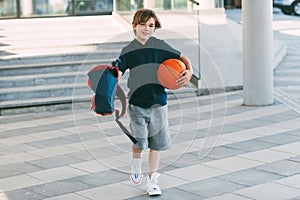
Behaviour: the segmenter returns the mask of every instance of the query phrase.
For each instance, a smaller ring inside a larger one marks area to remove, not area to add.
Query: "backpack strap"
[[[116,122],[124,133],[125,134],[126,134],[131,141],[135,144],[137,143],[137,141],[131,134],[128,130],[122,123],[119,119],[120,113],[119,115],[119,110],[115,110],[115,114],[116,118],[115,120]]]
[[[123,117],[126,113],[126,97],[125,93],[121,87],[120,88],[119,84],[117,84],[116,96],[118,97],[121,102],[122,107],[121,112],[122,113],[117,112],[115,113],[118,113],[118,117],[117,118]]]

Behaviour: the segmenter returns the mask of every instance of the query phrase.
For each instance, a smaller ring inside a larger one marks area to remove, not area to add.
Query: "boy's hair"
[[[155,30],[159,28],[161,28],[161,24],[158,17],[156,15],[154,11],[149,9],[142,8],[142,9],[137,10],[133,17],[132,26],[135,27],[139,24],[144,23],[146,23],[150,18],[154,18],[155,22]]]

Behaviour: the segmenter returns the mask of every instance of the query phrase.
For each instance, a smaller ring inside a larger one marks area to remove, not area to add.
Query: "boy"
[[[168,149],[171,143],[168,125],[167,114],[167,95],[165,89],[159,83],[156,75],[159,64],[168,59],[179,59],[184,62],[187,68],[181,75],[177,82],[178,85],[183,86],[187,84],[190,80],[193,72],[189,60],[179,51],[175,49],[165,42],[152,36],[156,29],[161,28],[161,24],[154,11],[147,9],[138,9],[134,15],[132,25],[135,36],[135,39],[122,49],[120,56],[114,64],[119,68],[121,72],[120,77],[128,68],[130,72],[127,84],[129,89],[129,107],[130,125],[131,131],[137,140],[136,144],[132,146],[132,154],[130,178],[134,184],[141,184],[143,176],[141,169],[142,165],[141,152],[145,149],[150,149],[149,156],[149,171],[147,179],[147,191],[149,195],[160,195],[161,191],[158,185],[158,181],[159,173],[157,172],[160,158],[160,151]]]

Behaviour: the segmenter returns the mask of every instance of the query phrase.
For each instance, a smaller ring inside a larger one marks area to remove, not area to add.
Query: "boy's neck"
[[[150,38],[149,38],[146,40],[141,40],[136,37],[135,39],[140,43],[143,45],[145,45]]]

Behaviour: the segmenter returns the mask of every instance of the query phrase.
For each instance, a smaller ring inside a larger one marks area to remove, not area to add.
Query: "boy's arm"
[[[187,69],[185,70],[180,74],[182,76],[178,79],[177,80],[177,84],[181,86],[184,86],[188,84],[193,74],[193,70],[192,68],[189,60],[185,55],[181,54],[179,60],[181,60],[185,65]]]
[[[111,63],[111,65],[117,67],[119,69],[119,65],[121,61],[120,59],[117,59]],[[118,80],[122,77],[123,73],[120,69],[119,71],[118,69],[118,77],[117,78]]]

